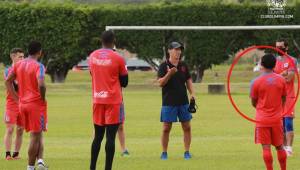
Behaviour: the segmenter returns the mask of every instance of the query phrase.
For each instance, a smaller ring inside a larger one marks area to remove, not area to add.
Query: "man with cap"
[[[191,159],[191,155],[189,151],[191,142],[191,129],[190,120],[192,119],[192,115],[188,110],[189,105],[189,101],[187,93],[187,89],[189,91],[191,99],[195,99],[195,95],[192,82],[191,76],[189,72],[188,66],[181,60],[182,53],[184,49],[181,43],[177,42],[171,42],[168,47],[168,57],[164,63],[160,64],[158,72],[158,82],[160,87],[162,87],[162,97],[161,120],[162,124],[163,122],[163,127],[161,139],[162,149],[161,159],[164,160],[168,159],[167,151],[169,139],[169,135],[172,127],[172,123],[180,120],[184,135],[184,149],[185,147],[184,158],[185,160]]]

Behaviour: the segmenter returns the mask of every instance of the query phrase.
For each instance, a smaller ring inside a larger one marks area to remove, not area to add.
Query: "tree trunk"
[[[51,82],[54,83],[64,83],[67,75],[68,74],[68,70],[66,69],[62,70],[56,70],[50,73],[49,74],[51,78]]]
[[[144,60],[150,65],[151,65],[154,70],[157,71],[158,71],[158,67],[159,67],[153,60],[149,58],[145,58]]]
[[[201,83],[202,81],[205,69],[204,67],[200,66],[198,66],[197,69],[196,68],[193,78],[194,76],[193,81],[195,83]]]

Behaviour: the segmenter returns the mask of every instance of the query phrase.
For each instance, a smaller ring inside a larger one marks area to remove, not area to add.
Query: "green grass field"
[[[118,140],[113,169],[118,170],[260,170],[264,169],[260,146],[254,144],[254,125],[238,116],[230,104],[227,95],[208,95],[205,84],[211,82],[224,82],[225,78],[218,80],[209,77],[217,71],[226,76],[225,68],[215,68],[206,72],[206,77],[203,84],[195,84],[197,91],[197,101],[199,108],[192,121],[192,132],[193,136],[191,150],[193,158],[187,162],[183,158],[183,142],[180,124],[174,124],[171,134],[169,146],[169,158],[166,162],[159,159],[161,151],[160,143],[161,127],[160,119],[161,91],[155,84],[155,73],[130,72],[130,79],[131,83],[124,93],[126,116],[125,126],[127,138],[127,147],[132,155],[124,158],[120,156],[120,149]],[[85,72],[70,73],[65,84],[48,84],[47,92],[49,123],[49,130],[45,135],[45,160],[52,170],[89,170],[90,149],[93,133],[91,110],[91,94],[89,73]],[[22,159],[18,161],[4,161],[4,147],[1,141],[0,156],[0,170],[25,170],[27,163],[28,134],[24,134],[24,143],[21,152]],[[299,170],[299,139],[300,134],[296,131],[296,136],[294,146],[294,156],[288,159],[288,170]],[[238,93],[233,97],[247,114],[253,114],[247,92]],[[5,98],[3,83],[0,84],[0,107],[3,114]],[[98,169],[103,169],[104,159],[104,143],[103,143],[98,164]],[[273,149],[274,163],[275,169],[279,169],[276,154]],[[1,122],[0,127],[0,136],[3,137],[5,126]],[[300,123],[298,118],[295,122],[296,130]],[[245,82],[245,89],[248,89],[248,80],[239,82]]]

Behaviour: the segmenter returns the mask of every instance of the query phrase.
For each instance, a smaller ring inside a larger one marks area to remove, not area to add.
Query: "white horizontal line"
[[[262,25],[260,26],[106,26],[106,30],[276,30],[291,30],[300,29],[300,25]]]

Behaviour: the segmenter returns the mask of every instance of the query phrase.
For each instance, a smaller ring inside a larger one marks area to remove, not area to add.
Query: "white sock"
[[[35,167],[33,166],[28,165],[27,168],[27,170],[34,170]]]
[[[292,146],[286,146],[286,148],[288,151],[292,151]]]
[[[43,159],[38,159],[38,164],[41,163],[44,165],[44,163]]]

